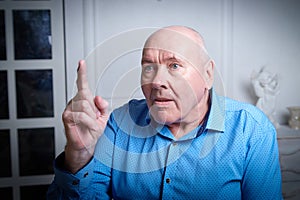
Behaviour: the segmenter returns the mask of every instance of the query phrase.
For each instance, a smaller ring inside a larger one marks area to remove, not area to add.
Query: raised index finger
[[[77,86],[78,90],[87,89],[88,89],[89,85],[88,87],[87,71],[87,68],[84,60],[81,60],[80,59],[78,68],[77,73]]]

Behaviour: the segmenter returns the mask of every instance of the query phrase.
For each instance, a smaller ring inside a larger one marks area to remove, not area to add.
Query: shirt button
[[[166,182],[168,185],[171,181],[171,179],[169,178],[168,179],[167,177]]]
[[[173,146],[177,146],[177,143],[175,142],[172,143]]]
[[[72,185],[78,185],[79,184],[79,180],[74,180],[72,183]]]

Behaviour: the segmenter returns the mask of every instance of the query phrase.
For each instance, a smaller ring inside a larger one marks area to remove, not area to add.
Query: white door
[[[63,0],[33,1],[25,1],[1,0],[0,5],[0,158],[1,162],[0,177],[0,193],[1,199],[45,199],[45,193],[53,178],[53,160],[63,149],[65,143],[61,115],[66,104],[65,75],[63,12]]]

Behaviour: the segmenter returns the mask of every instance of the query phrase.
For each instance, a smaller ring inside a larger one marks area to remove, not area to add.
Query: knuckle
[[[91,96],[91,93],[89,89],[83,89],[79,91],[78,90],[78,94],[79,94],[84,97],[88,97]]]
[[[83,90],[78,91],[75,97],[74,96],[74,101],[86,100],[90,100],[94,98],[91,97],[93,97],[91,92],[87,89],[83,89]]]
[[[63,119],[67,118],[68,114],[68,111],[66,110],[62,113],[62,117]]]
[[[76,113],[76,116],[74,116],[76,120],[76,122],[78,122],[82,121],[83,117],[84,117],[84,113],[80,112]]]
[[[63,122],[70,122],[72,118],[72,114],[69,110],[65,110],[62,114],[62,118]]]
[[[81,100],[81,110],[84,112],[88,113],[90,109],[90,105],[88,101],[87,100],[83,100],[82,102]]]
[[[82,122],[83,114],[84,113],[78,112],[76,113],[72,113],[72,116],[71,114],[70,119],[73,119],[71,121],[76,124],[80,124]]]
[[[81,106],[84,110],[85,109],[89,108],[89,104],[87,100],[82,100],[81,102]]]

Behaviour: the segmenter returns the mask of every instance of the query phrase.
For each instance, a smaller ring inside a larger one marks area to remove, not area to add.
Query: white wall
[[[296,0],[257,0],[253,1],[239,0],[235,0],[233,4],[233,60],[232,67],[233,65],[232,83],[233,97],[240,100],[252,103],[256,100],[252,89],[249,84],[249,80],[252,70],[258,71],[260,67],[264,65],[271,71],[278,74],[280,86],[280,92],[277,103],[277,118],[282,123],[286,123],[288,112],[286,108],[288,106],[300,105],[300,81],[299,77],[300,73],[300,11],[300,1]]]
[[[117,106],[133,96],[138,98],[142,96],[138,89],[139,79],[138,75],[139,71],[140,50],[144,38],[138,37],[137,33],[141,28],[158,27],[176,24],[189,26],[199,31],[206,40],[206,44],[209,52],[216,62],[217,66],[217,72],[223,81],[225,89],[222,93],[230,97],[255,104],[256,99],[252,90],[250,80],[250,75],[253,70],[258,70],[261,66],[266,65],[270,71],[279,74],[281,90],[277,106],[277,118],[281,123],[285,123],[287,119],[287,113],[286,106],[295,105],[300,105],[300,94],[297,89],[300,85],[300,68],[299,64],[300,52],[300,28],[298,20],[300,19],[300,3],[296,0],[254,0],[250,1],[242,0],[217,0],[213,1],[201,0],[191,0],[187,1],[177,0],[131,0],[127,1],[117,0],[112,1],[88,0],[65,0],[67,63],[68,99],[74,94],[73,90],[78,60],[84,57],[88,60],[101,59],[102,67],[89,69],[90,82],[94,83],[95,93],[103,96],[109,100],[113,106]],[[131,34],[135,37],[127,37],[126,32]],[[127,46],[123,50],[121,46]]]

